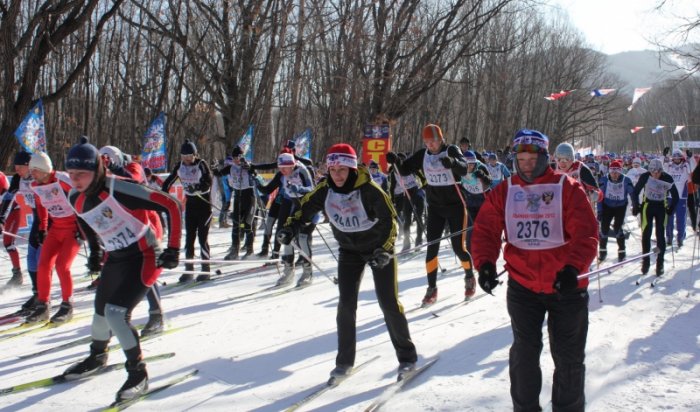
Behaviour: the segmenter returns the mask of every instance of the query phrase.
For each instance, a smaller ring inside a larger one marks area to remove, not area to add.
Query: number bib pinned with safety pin
[[[564,245],[562,201],[563,187],[562,183],[566,176],[562,175],[559,183],[551,184],[540,184],[525,186],[513,185],[509,177],[505,211],[506,231],[509,243],[521,249],[532,250],[552,249]]]
[[[447,150],[436,155],[430,154],[426,149],[423,162],[423,170],[428,184],[432,186],[450,186],[455,184],[455,180],[451,169],[445,168],[442,164],[440,159],[447,156]]]
[[[59,182],[55,182],[49,184],[31,187],[34,192],[40,199],[42,204],[45,208],[50,216],[54,218],[63,218],[73,216],[73,209],[70,204],[62,187]]]
[[[128,213],[116,200],[112,195],[113,186],[113,180],[110,189],[110,195],[97,206],[89,211],[78,215],[95,231],[103,243],[106,250],[111,251],[123,249],[139,241],[147,232],[148,226]]]

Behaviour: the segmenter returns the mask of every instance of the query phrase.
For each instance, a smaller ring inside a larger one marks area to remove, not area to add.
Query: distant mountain
[[[684,72],[677,67],[682,61],[680,57],[669,53],[665,53],[660,56],[658,52],[651,50],[644,50],[642,51],[633,51],[623,52],[607,56],[608,62],[608,69],[611,73],[620,77],[628,85],[624,90],[631,93],[632,89],[639,87],[649,87],[661,81],[680,76]],[[697,45],[687,47],[695,47],[697,50]]]

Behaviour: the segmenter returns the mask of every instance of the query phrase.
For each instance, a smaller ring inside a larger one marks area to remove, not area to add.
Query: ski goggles
[[[535,143],[521,143],[514,145],[512,151],[515,153],[532,153],[536,154],[541,153],[546,153],[547,149],[542,147],[542,146]]]
[[[618,173],[620,174],[624,171],[622,170],[624,169],[615,167],[616,168],[609,168],[609,172],[612,173]]]

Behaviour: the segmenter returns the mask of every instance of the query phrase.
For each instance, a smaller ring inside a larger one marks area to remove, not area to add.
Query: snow
[[[153,387],[197,367],[199,375],[133,406],[132,410],[283,411],[326,381],[336,356],[335,307],[337,303],[337,287],[317,272],[312,287],[272,297],[241,296],[273,285],[278,275],[274,267],[252,274],[234,275],[237,270],[256,266],[245,262],[213,266],[224,271],[225,279],[192,288],[165,288],[162,298],[169,326],[186,328],[143,343],[145,357],[173,351],[177,356],[147,365]],[[640,410],[697,410],[700,405],[700,304],[697,241],[691,234],[674,258],[666,254],[666,273],[655,289],[649,287],[650,275],[636,287],[640,263],[629,264],[600,279],[591,281],[586,388],[588,411]],[[495,297],[487,296],[434,317],[430,310],[416,309],[425,290],[424,263],[421,255],[399,265],[399,294],[407,312],[411,333],[422,361],[438,355],[441,360],[394,398],[386,410],[415,411],[512,410],[509,393],[508,361],[511,333],[505,302],[505,286],[495,288]],[[397,363],[375,296],[371,276],[366,276],[361,287],[357,317],[357,365],[379,354],[378,358],[341,385],[300,408],[315,411],[362,411],[396,378]],[[85,277],[85,259],[79,256],[74,263],[76,316],[83,316],[64,326],[11,339],[0,333],[0,386],[7,387],[59,374],[71,363],[87,355],[88,344],[21,361],[18,356],[89,335],[93,298],[85,289],[90,279]],[[108,406],[126,376],[121,369],[83,381],[0,396],[1,410],[84,411]],[[463,294],[462,272],[444,241],[439,260],[448,271],[438,279],[440,298],[434,309],[458,302]],[[14,311],[31,293],[28,284],[17,289],[3,291],[0,315]],[[212,257],[220,259],[225,255],[230,237],[229,229],[211,228]],[[545,332],[545,348],[541,359],[545,384],[540,398],[543,407],[548,404],[551,385],[552,364]],[[314,259],[330,275],[335,275],[336,262],[322,241],[314,240]],[[629,216],[627,226],[634,231],[627,244],[628,257],[641,252],[637,221]],[[146,301],[134,310],[134,324],[144,324],[147,318]],[[338,248],[325,223],[319,228],[335,253]],[[0,284],[10,278],[10,262],[6,259],[0,271]],[[55,275],[52,294],[56,308],[60,299],[58,281]],[[177,273],[165,273],[160,279],[168,284],[177,282]],[[615,261],[616,244],[610,241],[607,265]],[[124,361],[122,351],[110,353],[110,363]],[[23,257],[27,248],[19,246]]]

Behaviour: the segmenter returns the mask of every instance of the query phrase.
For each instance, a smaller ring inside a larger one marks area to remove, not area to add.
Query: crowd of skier
[[[352,144],[332,144],[323,161],[316,164],[296,154],[294,142],[288,140],[275,159],[268,163],[248,161],[237,145],[224,160],[209,164],[189,139],[181,146],[180,159],[164,180],[113,145],[97,149],[84,138],[67,152],[64,171],[57,171],[46,153],[17,152],[12,177],[0,176],[0,227],[12,272],[7,287],[25,283],[18,247],[22,203],[33,211],[25,261],[33,293],[15,314],[28,324],[69,322],[73,316],[73,284],[70,266],[85,241],[88,272],[94,273],[95,305],[88,357],[67,369],[64,376],[71,379],[90,375],[106,365],[108,340],[116,335],[126,355],[127,380],[117,394],[117,401],[133,398],[147,390],[148,376],[140,347],[140,337],[163,332],[163,314],[157,280],[162,271],[179,267],[181,245],[186,259],[179,283],[212,281],[210,260],[268,259],[281,261],[282,270],[276,286],[308,287],[314,280],[312,240],[323,237],[317,225],[328,222],[337,244],[337,279],[339,294],[337,312],[338,352],[332,378],[345,377],[354,367],[356,338],[355,325],[358,294],[364,268],[369,265],[382,312],[398,359],[400,376],[416,369],[417,353],[398,294],[398,257],[425,254],[426,291],[420,306],[427,307],[437,303],[440,241],[448,241],[463,271],[465,301],[474,297],[477,284],[488,294],[502,282],[495,266],[502,249],[508,274],[507,300],[514,338],[510,353],[511,396],[515,410],[538,410],[541,378],[542,323],[546,313],[555,367],[552,404],[555,410],[584,410],[584,359],[588,320],[587,274],[594,261],[606,261],[611,236],[617,245],[617,261],[626,261],[630,231],[624,220],[629,213],[637,217],[641,231],[641,274],[649,273],[655,240],[655,276],[663,276],[666,250],[682,247],[686,239],[686,215],[690,216],[692,234],[697,236],[697,192],[700,176],[697,159],[690,151],[664,149],[663,153],[580,154],[568,143],[560,143],[551,153],[547,135],[527,128],[516,133],[511,146],[491,152],[476,152],[466,137],[451,145],[439,125],[429,124],[421,131],[424,147],[413,153],[388,152],[386,175],[375,160],[361,165]],[[211,256],[208,235],[216,211],[220,228],[231,229],[231,245],[225,256]],[[146,296],[150,318],[140,334],[131,323],[131,312]],[[51,286],[53,269],[60,279],[61,301],[57,311],[51,312]],[[168,193],[178,179],[184,191],[184,206]],[[195,259],[195,239],[199,245],[199,259]],[[301,276],[296,280],[296,267],[301,266]],[[262,237],[256,254],[255,239]]]

